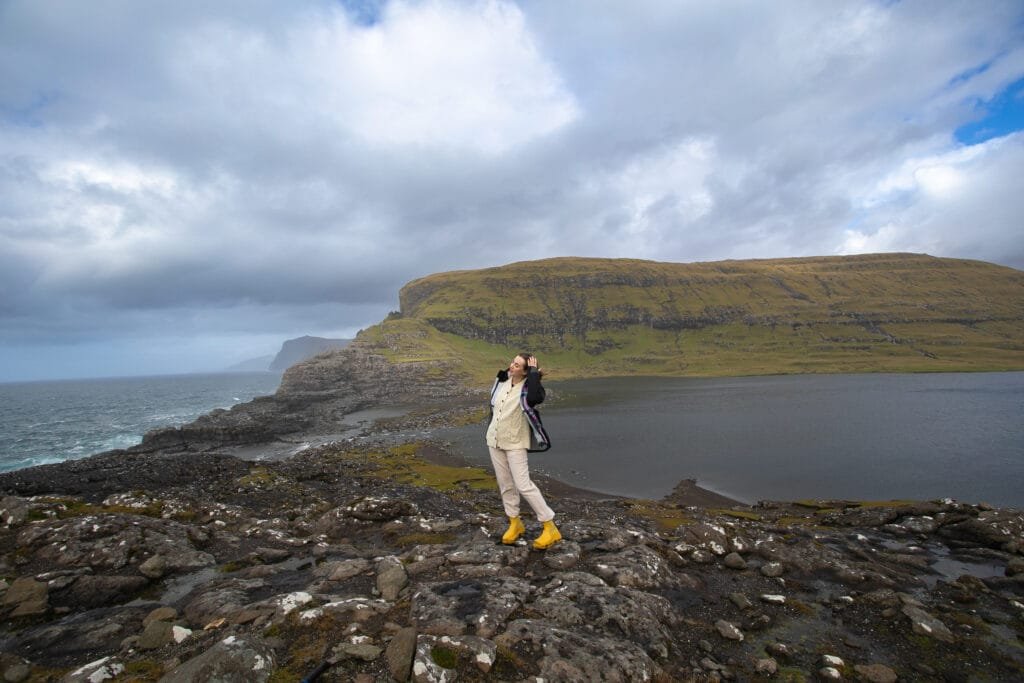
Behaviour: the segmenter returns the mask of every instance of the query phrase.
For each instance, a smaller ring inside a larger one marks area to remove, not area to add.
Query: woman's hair
[[[527,363],[526,367],[524,367],[524,373],[528,374],[528,361],[535,356],[528,352],[521,352],[516,355],[522,358],[526,364]],[[541,377],[543,376],[543,372],[537,367],[538,376]]]

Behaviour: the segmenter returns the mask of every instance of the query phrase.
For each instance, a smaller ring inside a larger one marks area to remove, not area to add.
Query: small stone
[[[710,564],[714,559],[714,555],[706,551],[698,549],[691,554],[690,559],[694,562],[700,564]]]
[[[893,670],[887,666],[880,664],[871,664],[869,665],[855,665],[854,670],[861,678],[869,683],[894,683],[898,680],[897,676]]]
[[[792,651],[786,644],[779,642],[775,642],[766,646],[765,650],[776,657],[787,659],[793,655]]]
[[[769,658],[758,659],[755,664],[755,672],[760,675],[765,676],[772,676],[776,674],[778,670],[778,665],[775,659],[769,657]]]
[[[949,630],[940,620],[918,607],[909,604],[904,606],[902,610],[903,614],[911,619],[913,632],[922,635],[934,638],[941,641],[951,643],[955,641],[955,638]]]
[[[833,667],[824,667],[818,670],[818,674],[822,679],[829,680],[841,680],[841,674],[839,670]]]
[[[31,671],[31,667],[23,662],[20,662],[8,667],[4,672],[4,679],[5,683],[21,683],[29,678]]]
[[[786,603],[786,598],[784,595],[772,594],[761,594],[760,599],[764,602],[772,604],[777,604],[781,605]]]
[[[738,592],[734,592],[730,594],[729,599],[735,606],[743,610],[751,608],[753,604],[747,596]]]
[[[390,674],[398,683],[404,683],[409,680],[416,650],[417,636],[417,629],[413,627],[407,627],[399,630],[392,639],[386,650],[386,657]]]
[[[822,664],[827,667],[841,668],[845,666],[844,662],[840,657],[826,654],[822,656]]]
[[[397,557],[392,556],[382,559],[377,566],[377,577],[376,584],[381,596],[384,600],[393,601],[397,598],[402,589],[408,584],[408,576],[403,565]]]
[[[739,553],[732,552],[725,556],[723,561],[726,567],[736,570],[742,570],[747,568],[747,563]]]
[[[775,578],[781,576],[784,570],[782,563],[778,562],[768,562],[761,566],[760,571],[763,576],[771,578]]]
[[[1005,570],[1005,576],[1014,576],[1020,574],[1024,574],[1024,557],[1012,557],[1009,561]]]
[[[140,573],[145,577],[156,580],[161,578],[167,573],[167,561],[162,555],[158,554],[152,556],[140,564],[138,568]]]
[[[155,621],[172,621],[176,619],[178,615],[177,610],[172,607],[164,606],[152,610],[143,620],[143,626],[148,626],[149,623]]]
[[[705,639],[701,639],[698,644],[701,649],[702,650],[707,653],[711,653],[713,651],[713,647],[711,643]]]
[[[143,632],[140,636],[137,644],[140,649],[147,650],[157,649],[173,641],[173,625],[165,621],[151,621],[145,628]]]
[[[381,648],[367,643],[342,643],[334,648],[332,652],[334,656],[360,660],[369,662],[377,659],[383,651]]]
[[[744,635],[737,626],[724,620],[716,621],[715,626],[721,636],[724,638],[732,640],[741,641],[744,639]]]

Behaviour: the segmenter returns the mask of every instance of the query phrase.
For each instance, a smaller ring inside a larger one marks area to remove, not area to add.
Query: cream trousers
[[[501,495],[506,515],[511,518],[520,516],[520,497],[525,498],[540,522],[551,521],[554,517],[554,512],[547,505],[539,489],[532,481],[529,474],[527,451],[523,449],[508,451],[491,447],[489,449],[492,463]]]

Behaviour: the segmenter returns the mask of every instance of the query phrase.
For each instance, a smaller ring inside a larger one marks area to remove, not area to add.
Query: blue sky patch
[[[1019,130],[1024,130],[1024,77],[1016,81],[988,101],[978,101],[974,106],[979,115],[978,119],[957,128],[954,134],[956,139],[963,144],[968,145],[980,144],[995,137],[1000,137]]]
[[[339,0],[340,4],[344,9],[354,23],[361,26],[373,26],[380,22],[380,18],[387,0]]]

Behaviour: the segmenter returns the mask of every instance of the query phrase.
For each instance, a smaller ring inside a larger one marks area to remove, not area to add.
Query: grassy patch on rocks
[[[653,521],[660,532],[671,533],[679,526],[693,523],[693,519],[676,506],[664,504],[648,500],[632,500],[629,505],[630,511],[636,515]]]
[[[450,492],[465,488],[476,490],[492,490],[496,485],[493,475],[479,467],[458,467],[435,464],[427,461],[418,454],[423,445],[416,443],[408,443],[396,446],[382,452],[378,451],[370,454],[367,459],[379,466],[370,476],[389,479],[414,486],[427,487],[446,492]]]

